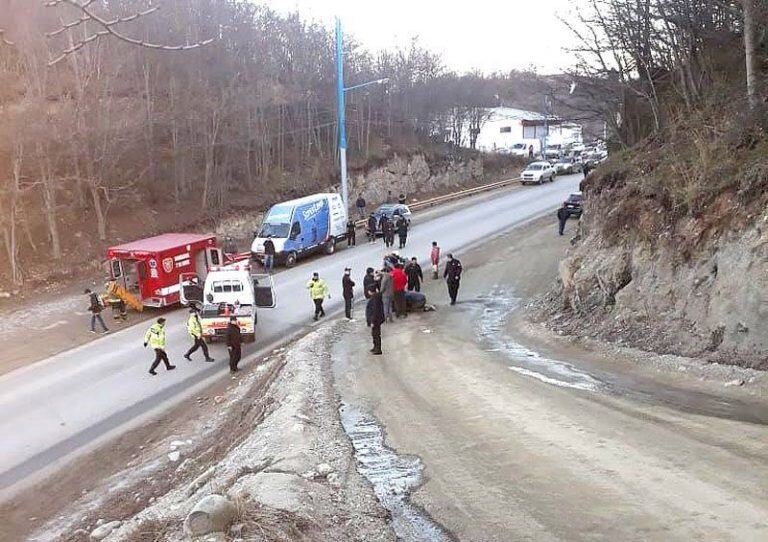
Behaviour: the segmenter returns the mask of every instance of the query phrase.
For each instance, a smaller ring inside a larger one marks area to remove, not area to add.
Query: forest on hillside
[[[16,284],[24,280],[25,258],[60,260],[68,233],[62,230],[62,216],[81,216],[92,239],[105,240],[114,208],[138,205],[209,212],[225,208],[245,193],[272,192],[309,177],[319,187],[338,177],[335,48],[333,30],[242,0],[62,0],[58,1],[0,0],[0,163],[0,229],[5,258],[0,270]],[[505,103],[535,109],[548,82],[531,72],[491,75],[454,73],[444,66],[439,56],[413,42],[409,48],[372,53],[345,36],[345,78],[348,86],[385,77],[389,82],[348,94],[347,113],[351,168],[364,168],[398,152],[409,154],[436,144],[446,153],[443,134],[451,133],[451,140],[471,143],[471,127],[483,122],[482,107]]]

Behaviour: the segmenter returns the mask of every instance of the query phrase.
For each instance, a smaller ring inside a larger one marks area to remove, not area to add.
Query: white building
[[[565,122],[555,116],[545,120],[544,114],[505,107],[488,109],[488,118],[482,126],[477,138],[476,149],[485,152],[496,152],[507,153],[512,152],[515,145],[524,144],[526,148],[533,146],[534,152],[538,153],[546,135],[546,144],[566,144],[582,142],[582,127],[578,124]],[[469,146],[468,141],[463,141],[463,146]]]

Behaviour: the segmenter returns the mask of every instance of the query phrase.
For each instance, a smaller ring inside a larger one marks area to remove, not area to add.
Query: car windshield
[[[542,170],[544,166],[537,164],[529,166],[528,167],[527,169],[530,171],[537,171]]]
[[[289,234],[290,227],[290,223],[275,223],[275,224],[266,222],[262,225],[262,229],[259,233],[259,238],[287,238]]]
[[[393,214],[396,208],[393,206],[380,206],[376,212],[376,214],[381,215],[386,215],[388,216]]]
[[[515,144],[511,147],[514,149],[523,149],[527,147],[523,144]]]
[[[293,211],[293,207],[288,205],[277,205],[272,208],[265,219],[258,237],[265,238],[269,237],[280,238],[284,238],[288,237],[290,229],[290,224]]]
[[[573,194],[569,196],[568,201],[572,203],[580,203],[582,200],[582,195],[578,194]]]

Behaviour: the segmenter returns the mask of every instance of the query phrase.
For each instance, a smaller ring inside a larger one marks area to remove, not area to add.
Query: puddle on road
[[[496,289],[491,294],[477,297],[483,310],[477,321],[477,331],[487,351],[502,353],[509,361],[511,370],[551,385],[589,391],[596,391],[604,387],[604,383],[570,363],[546,358],[505,336],[504,331],[509,317],[519,306],[520,300],[509,296],[505,290]]]
[[[442,527],[431,519],[420,509],[411,503],[409,497],[410,493],[420,485],[422,478],[423,464],[418,457],[399,455],[385,445],[384,432],[376,420],[370,415],[355,407],[343,404],[340,410],[342,424],[353,445],[358,465],[358,471],[372,484],[375,493],[381,504],[391,513],[391,524],[398,539],[407,542],[447,542],[451,540]]]

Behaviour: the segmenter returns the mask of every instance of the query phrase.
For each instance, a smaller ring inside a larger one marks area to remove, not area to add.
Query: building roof
[[[112,251],[133,252],[160,252],[186,245],[208,240],[216,236],[210,235],[190,234],[182,233],[168,233],[152,237],[135,241],[112,247],[108,250]]]
[[[491,116],[489,120],[503,120],[507,119],[516,120],[541,121],[545,121],[545,116],[539,113],[535,112],[518,109],[507,107],[498,107],[494,108],[490,108]]]

